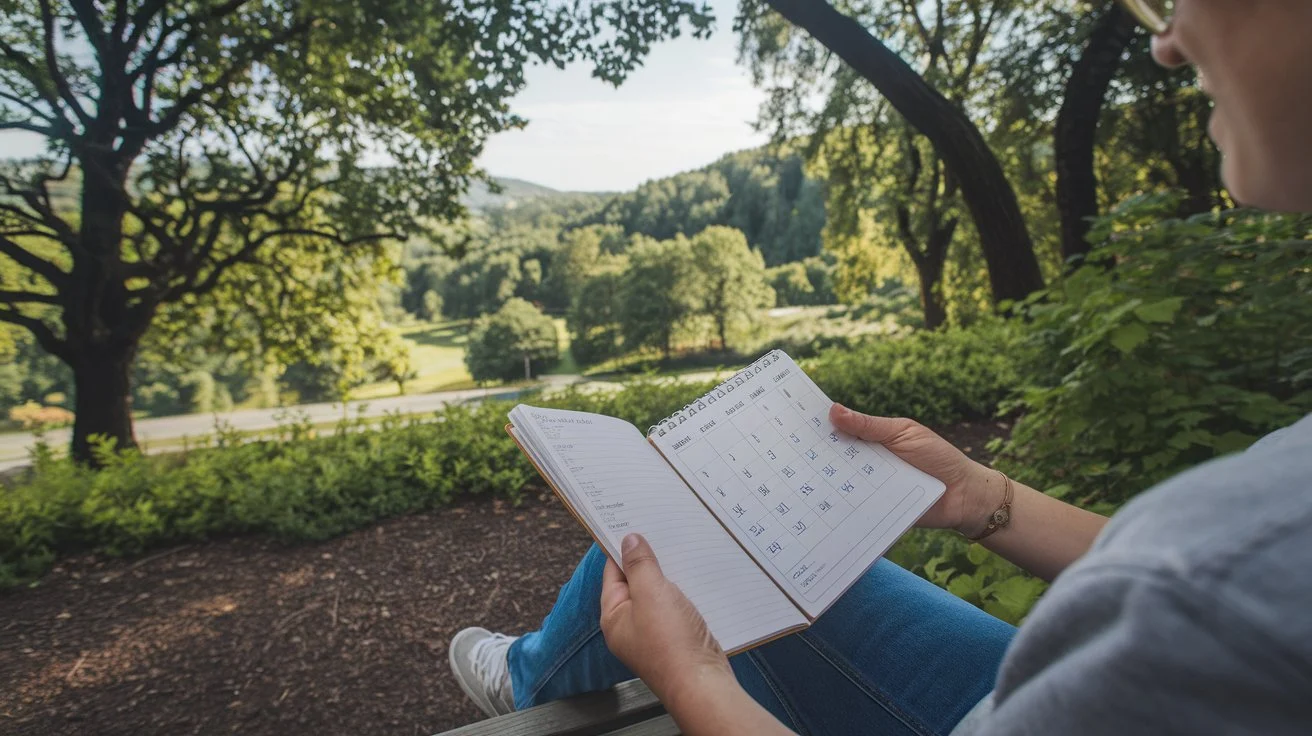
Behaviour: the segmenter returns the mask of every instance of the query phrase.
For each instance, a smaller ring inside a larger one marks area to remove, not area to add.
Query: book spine
[[[675,431],[677,427],[717,401],[728,397],[731,393],[747,384],[768,367],[784,357],[782,351],[776,349],[770,351],[705,394],[649,428],[648,436],[654,435],[663,437],[669,432]]]

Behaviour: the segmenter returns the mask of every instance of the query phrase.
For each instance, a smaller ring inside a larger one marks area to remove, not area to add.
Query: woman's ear
[[[1151,40],[1151,47],[1153,59],[1161,66],[1170,69],[1174,69],[1184,66],[1190,62],[1182,52],[1176,43],[1172,29],[1168,28],[1165,33],[1154,35]]]

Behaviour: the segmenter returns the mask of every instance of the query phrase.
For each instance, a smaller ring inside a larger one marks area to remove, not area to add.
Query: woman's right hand
[[[947,488],[943,496],[916,524],[921,527],[953,529],[969,537],[983,532],[993,511],[1001,504],[1005,492],[1004,483],[1000,474],[973,460],[931,430],[910,419],[877,417],[853,411],[835,403],[830,410],[830,420],[839,430],[868,441],[877,442],[912,465],[945,483]]]

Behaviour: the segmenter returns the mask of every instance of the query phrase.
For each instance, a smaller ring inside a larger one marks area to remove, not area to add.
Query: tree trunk
[[[98,434],[113,440],[117,449],[136,447],[132,426],[130,370],[139,343],[154,316],[156,304],[145,297],[129,292],[123,272],[122,249],[126,204],[115,192],[123,192],[127,165],[114,157],[86,151],[80,158],[83,169],[78,247],[72,250],[73,258],[61,316],[64,327],[65,357],[73,371],[75,387],[75,417],[71,453],[75,460],[95,465],[90,439]]]
[[[112,440],[116,449],[136,448],[131,415],[131,398],[130,373],[134,351],[118,352],[91,350],[84,353],[76,353],[73,368],[75,391],[75,415],[71,453],[79,462],[94,463],[91,439],[97,435]]]
[[[949,169],[959,178],[960,191],[976,223],[995,301],[1020,300],[1044,286],[1039,264],[1014,191],[1001,166],[978,129],[959,108],[925,82],[920,75],[852,18],[847,17],[822,0],[765,0],[786,19],[805,30],[874,85],[907,122],[929,139]]]
[[[1057,202],[1061,224],[1061,245],[1063,258],[1069,263],[1078,263],[1090,250],[1087,236],[1091,226],[1090,220],[1099,213],[1097,197],[1098,185],[1094,164],[1097,126],[1108,89],[1120,65],[1121,58],[1135,30],[1132,20],[1119,4],[1112,3],[1095,23],[1079,59],[1073,64],[1055,126],[1054,145]]]
[[[942,273],[941,267],[937,276],[926,271],[929,270],[918,265],[919,289],[925,323],[925,327],[930,330],[940,329],[946,322],[947,317],[945,306],[937,288]]]
[[[952,218],[942,224],[930,223],[925,252],[921,253],[907,242],[907,249],[917,270],[920,296],[926,329],[935,330],[945,325],[947,320],[946,307],[939,287],[944,273],[948,251],[959,223],[957,218]]]

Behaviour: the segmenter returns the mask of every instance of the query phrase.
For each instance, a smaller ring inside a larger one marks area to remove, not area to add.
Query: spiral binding
[[[705,394],[649,428],[648,436],[653,434],[663,437],[700,411],[705,409],[719,399],[724,398],[770,366],[784,357],[782,351],[776,349],[770,351]]]

